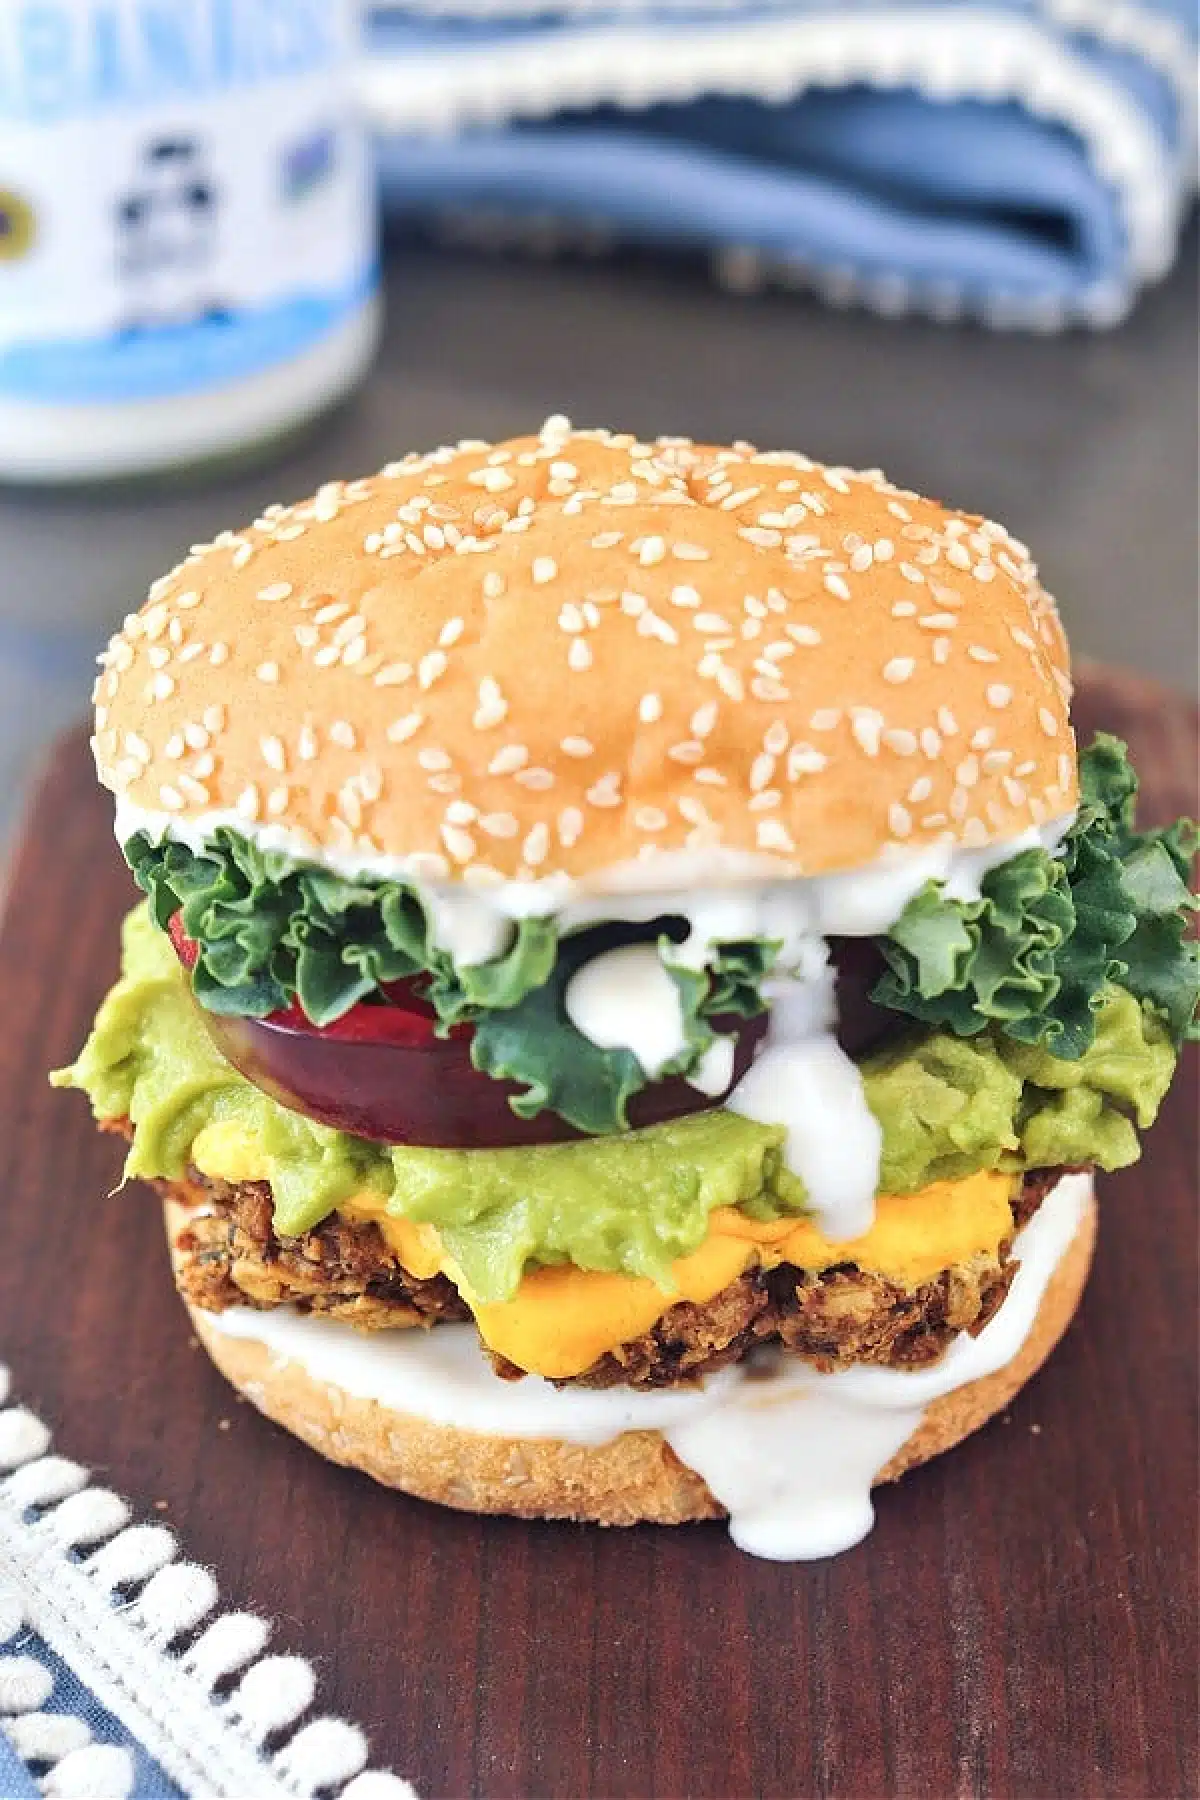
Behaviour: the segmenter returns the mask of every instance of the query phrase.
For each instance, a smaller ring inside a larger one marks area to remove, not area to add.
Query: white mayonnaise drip
[[[582,1035],[600,1048],[629,1048],[649,1081],[657,1079],[665,1065],[678,1058],[687,1047],[680,991],[664,965],[655,944],[638,943],[605,952],[584,963],[565,988],[564,1004],[568,1017]]]
[[[265,1312],[239,1308],[204,1318],[216,1333],[263,1343],[277,1363],[298,1362],[316,1378],[356,1396],[433,1423],[513,1439],[548,1439],[583,1445],[601,1445],[628,1431],[658,1430],[729,1512],[731,1538],[749,1553],[779,1561],[817,1559],[850,1548],[868,1534],[874,1519],[870,1491],[874,1478],[916,1430],[930,1401],[1006,1367],[1029,1335],[1048,1283],[1078,1229],[1091,1193],[1090,1176],[1064,1176],[1014,1242],[1019,1264],[1006,1300],[978,1338],[963,1332],[936,1366],[911,1372],[861,1366],[827,1376],[786,1355],[727,1368],[686,1392],[558,1388],[533,1376],[512,1384],[495,1377],[470,1326],[441,1326],[431,1332],[356,1333],[352,1328],[281,1309]]]

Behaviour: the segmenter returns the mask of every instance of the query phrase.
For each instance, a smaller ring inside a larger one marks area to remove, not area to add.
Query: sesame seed
[[[182,734],[176,733],[168,738],[164,746],[164,754],[168,759],[177,760],[183,757],[185,750],[185,742]]]
[[[770,851],[778,851],[786,853],[795,853],[795,843],[780,821],[772,818],[759,821],[756,830],[756,839],[759,848]]]
[[[475,841],[469,833],[460,827],[446,824],[441,827],[440,835],[446,848],[455,861],[461,864],[469,862],[474,858],[476,849]]]
[[[990,664],[999,661],[998,655],[990,649],[981,645],[972,644],[968,647],[967,656],[977,662]]]
[[[610,771],[588,789],[585,795],[590,805],[601,808],[615,807],[621,805],[620,786],[621,777],[619,773]]]
[[[666,545],[663,537],[654,535],[646,537],[636,545],[639,563],[643,566],[652,566],[664,561],[666,554]]]
[[[898,684],[907,681],[913,674],[916,666],[915,659],[908,657],[897,657],[888,661],[883,668],[883,677],[888,683]]]
[[[166,810],[175,811],[182,810],[185,804],[182,794],[173,786],[165,784],[160,786],[159,791],[160,802]]]
[[[486,599],[497,599],[503,596],[506,590],[506,579],[500,572],[493,570],[487,570],[484,575],[482,581],[482,593]]]
[[[769,752],[763,752],[756,757],[751,766],[749,781],[750,790],[756,793],[767,787],[773,776],[777,758]]]
[[[248,822],[254,820],[258,817],[260,804],[258,788],[253,784],[249,784],[239,795],[235,804],[235,809],[240,817]]]
[[[698,592],[693,586],[686,584],[677,584],[671,588],[669,596],[670,602],[677,607],[689,609],[697,608],[701,603],[701,598]]]
[[[1011,703],[1013,696],[1012,688],[1004,684],[995,683],[989,685],[986,690],[987,704],[996,709],[1003,709]]]
[[[390,742],[400,744],[411,738],[423,723],[424,715],[418,711],[412,711],[393,721],[387,726],[386,735]]]
[[[356,734],[351,724],[345,720],[339,719],[332,722],[328,728],[328,735],[333,742],[341,747],[352,750],[357,744]]]
[[[872,709],[864,708],[851,708],[851,729],[855,740],[868,756],[878,756],[884,722],[882,715]]]
[[[842,714],[840,709],[827,708],[819,709],[812,714],[809,721],[810,727],[815,730],[824,732],[835,729],[841,720]]]
[[[669,821],[666,813],[656,807],[644,806],[638,808],[634,815],[634,822],[637,829],[650,832],[656,832],[665,829]]]
[[[725,788],[728,784],[726,778],[722,773],[710,767],[703,767],[695,770],[692,780],[710,785]]]
[[[683,561],[705,561],[710,560],[711,554],[705,547],[685,541],[677,541],[671,547],[671,554],[677,559]]]
[[[1010,635],[1015,643],[1028,651],[1033,651],[1037,648],[1034,639],[1026,632],[1018,627],[1010,627]]]
[[[570,668],[577,672],[584,672],[592,666],[592,654],[589,646],[583,637],[574,637],[570,643],[567,660]]]
[[[918,804],[928,799],[932,793],[933,785],[931,778],[927,776],[920,776],[911,786],[907,795],[908,801],[913,804]]]
[[[837,598],[850,601],[851,593],[846,582],[839,576],[835,574],[826,574],[823,579],[823,585],[826,591]]]
[[[523,859],[529,866],[538,866],[544,861],[549,849],[549,831],[545,821],[539,821],[528,834],[524,841],[522,848]]]
[[[260,601],[269,602],[278,602],[288,599],[293,593],[292,584],[284,581],[269,584],[258,591],[257,597]]]
[[[942,749],[942,739],[940,733],[931,727],[924,727],[919,734],[920,746],[926,757],[931,760],[935,760],[940,756]]]
[[[517,744],[509,744],[500,749],[493,757],[488,766],[488,773],[495,775],[504,775],[511,774],[525,766],[529,759],[529,752],[525,746]]]
[[[1060,753],[1057,760],[1058,784],[1064,794],[1070,791],[1072,780],[1072,766],[1070,757],[1064,753]]]
[[[889,806],[888,813],[889,828],[895,838],[906,838],[912,833],[912,817],[908,810],[901,804],[894,802]]]
[[[622,541],[624,533],[620,531],[608,531],[596,535],[590,540],[592,548],[596,550],[606,550],[614,547]]]
[[[313,626],[305,624],[294,626],[293,631],[294,640],[301,650],[316,648],[320,640],[318,630]]]
[[[736,703],[740,703],[744,698],[744,688],[741,678],[736,671],[720,663],[715,672],[716,683],[723,694]]]
[[[953,711],[947,705],[940,705],[937,712],[938,725],[942,733],[948,737],[959,735],[959,727]]]
[[[594,746],[588,738],[577,736],[570,736],[562,739],[560,747],[565,754],[574,758],[586,758],[594,753]]]
[[[917,621],[919,627],[926,630],[939,631],[953,629],[957,623],[957,615],[949,612],[939,612],[922,616]]]
[[[564,847],[571,847],[578,839],[584,827],[584,816],[580,809],[572,807],[563,810],[558,819],[557,824],[559,838]]]
[[[677,632],[667,621],[649,609],[639,618],[637,627],[639,635],[652,636],[671,646],[677,646],[680,640]]]
[[[932,656],[935,664],[944,665],[949,659],[951,648],[951,643],[949,638],[942,636],[934,639],[932,647]]]
[[[874,554],[872,546],[863,544],[853,550],[850,557],[850,569],[856,573],[864,573],[871,567],[874,560]]]
[[[786,623],[784,628],[788,635],[796,644],[808,647],[815,647],[821,644],[822,640],[820,632],[814,627],[802,624]]]
[[[532,791],[545,791],[555,786],[555,777],[552,771],[539,765],[520,769],[514,777],[517,784]]]
[[[163,672],[158,672],[148,686],[147,693],[154,700],[164,700],[170,697],[175,688],[175,683],[172,677]]]
[[[1059,727],[1057,718],[1050,710],[1044,707],[1040,707],[1038,713],[1039,722],[1043,733],[1049,737],[1055,737],[1058,733]]]
[[[441,676],[447,667],[448,659],[443,651],[434,649],[422,657],[418,665],[418,681],[420,688],[428,690]]]
[[[473,716],[473,724],[476,729],[488,729],[502,723],[508,712],[508,704],[495,680],[490,677],[485,677],[479,682],[478,695],[478,706]]]
[[[651,725],[661,719],[663,712],[663,706],[660,696],[656,693],[647,693],[640,699],[638,711],[640,722]]]
[[[329,644],[316,651],[313,658],[314,665],[318,667],[330,667],[340,662],[342,653],[340,647],[334,644]]]
[[[882,735],[883,744],[894,753],[903,756],[915,755],[918,748],[918,740],[915,733],[905,728],[887,728]]]
[[[479,822],[481,829],[489,836],[503,839],[515,837],[519,830],[518,820],[511,812],[501,811],[480,815]]]
[[[787,761],[787,772],[789,780],[794,781],[802,775],[818,774],[828,765],[828,759],[825,755],[806,743],[797,743],[789,751]]]
[[[381,687],[399,686],[411,679],[413,672],[412,665],[406,662],[393,662],[379,669],[374,676],[374,685]]]
[[[955,771],[955,780],[962,788],[969,788],[975,786],[979,779],[980,767],[978,758],[973,754],[961,760]]]
[[[428,772],[435,773],[443,772],[451,768],[452,760],[448,753],[442,749],[431,747],[425,747],[418,752],[417,759],[419,766]]]
[[[445,816],[447,822],[456,825],[468,825],[474,823],[478,817],[477,810],[472,804],[464,800],[458,799],[450,802],[446,807]]]
[[[441,648],[447,649],[453,646],[462,636],[465,626],[464,620],[460,617],[453,617],[444,624],[439,634],[438,643]]]
[[[537,585],[544,585],[553,581],[558,573],[558,564],[553,558],[546,556],[534,558],[532,566],[532,580]]]
[[[272,661],[260,663],[256,670],[256,676],[259,681],[268,684],[278,683],[280,673],[278,664]]]

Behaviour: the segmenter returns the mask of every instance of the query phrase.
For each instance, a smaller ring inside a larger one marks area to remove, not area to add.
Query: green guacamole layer
[[[195,1138],[210,1123],[237,1120],[272,1159],[276,1229],[287,1236],[305,1233],[352,1195],[371,1189],[400,1217],[434,1223],[480,1301],[510,1298],[528,1264],[570,1261],[579,1267],[644,1275],[666,1284],[670,1262],[698,1248],[715,1207],[738,1206],[758,1219],[805,1211],[804,1188],[781,1164],[782,1131],[719,1109],[641,1131],[531,1148],[464,1151],[382,1146],[309,1121],[262,1094],[222,1058],[208,1037],[169,942],[140,907],[125,921],[121,978],[104,1001],[78,1061],[51,1077],[56,1085],[84,1090],[99,1119],[130,1118],[135,1130],[126,1175],[177,1180],[185,1173]],[[905,1193],[982,1169],[1016,1170],[1084,1162],[1112,1170],[1137,1160],[1137,1132],[1151,1125],[1174,1071],[1176,1056],[1159,1020],[1120,987],[1106,990],[1092,1048],[1074,1063],[1007,1041],[930,1031],[912,1036],[861,1062],[867,1101],[883,1129],[881,1192]]]

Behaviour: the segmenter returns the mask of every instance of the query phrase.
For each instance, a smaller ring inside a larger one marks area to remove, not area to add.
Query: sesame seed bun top
[[[298,852],[314,860],[412,856],[429,875],[478,881],[589,875],[664,851],[717,849],[769,855],[794,873],[816,874],[867,865],[889,846],[923,847],[948,836],[968,846],[1004,840],[1070,811],[1077,798],[1066,639],[1026,549],[998,526],[891,486],[878,474],[823,466],[803,456],[580,431],[552,418],[537,437],[413,454],[370,479],[330,484],[304,505],[271,508],[249,527],[197,548],[156,586],[107,649],[95,692],[99,778],[131,809],[164,817],[168,829],[285,827]]]

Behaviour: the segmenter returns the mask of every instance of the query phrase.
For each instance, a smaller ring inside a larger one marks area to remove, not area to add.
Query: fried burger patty
[[[758,1344],[777,1342],[826,1371],[863,1362],[910,1369],[935,1361],[958,1331],[982,1329],[1006,1296],[1015,1268],[1007,1240],[996,1257],[979,1255],[913,1290],[850,1264],[815,1273],[789,1266],[748,1271],[704,1304],[683,1302],[669,1308],[650,1331],[600,1358],[570,1384],[654,1388],[689,1380],[740,1359]],[[266,1309],[286,1303],[369,1330],[433,1325],[472,1317],[448,1278],[418,1279],[403,1269],[375,1223],[342,1221],[336,1214],[302,1237],[281,1236],[274,1231],[270,1188],[264,1183],[230,1184],[192,1172],[187,1182],[155,1184],[192,1212],[177,1240],[177,1284],[189,1304],[214,1313],[238,1304]],[[1014,1199],[1014,1233],[1028,1219],[1064,1171],[1050,1170],[1028,1175]],[[524,1371],[489,1351],[497,1374],[517,1380]]]

